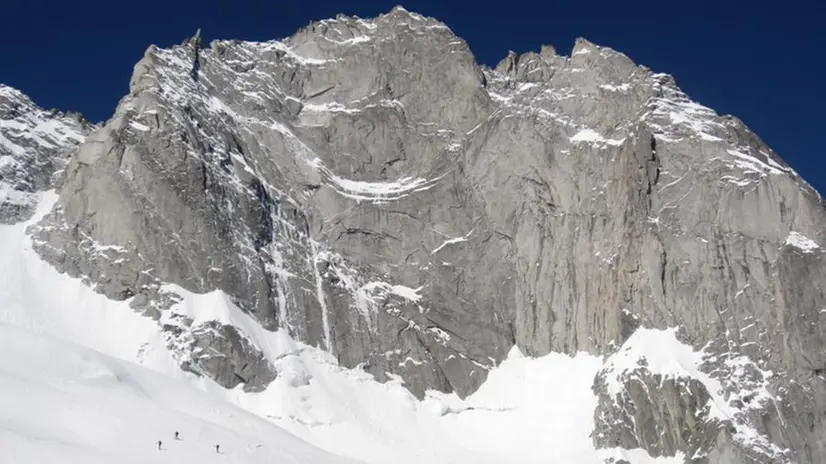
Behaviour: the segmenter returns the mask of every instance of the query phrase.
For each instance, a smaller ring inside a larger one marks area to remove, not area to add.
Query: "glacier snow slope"
[[[235,326],[262,348],[279,373],[277,379],[262,393],[246,393],[240,388],[228,391],[210,381],[181,371],[156,322],[132,311],[126,302],[115,302],[97,294],[79,280],[60,274],[35,254],[25,228],[40,219],[55,204],[56,195],[42,192],[37,213],[29,222],[0,228],[0,351],[0,461],[19,463],[61,462],[90,464],[108,462],[232,462],[341,463],[359,461],[371,463],[598,463],[609,457],[624,458],[633,463],[682,462],[681,456],[653,459],[641,450],[595,450],[590,437],[596,400],[591,388],[595,374],[607,363],[593,356],[552,354],[538,359],[525,358],[514,348],[508,359],[491,372],[485,384],[468,399],[432,392],[421,402],[411,395],[397,378],[383,385],[359,369],[344,369],[325,351],[293,341],[285,332],[266,332],[219,291],[198,295],[176,288],[185,298],[168,314],[187,314],[197,323],[215,319]],[[182,432],[182,441],[171,440],[175,430]],[[164,441],[164,451],[157,450],[158,439]],[[222,454],[215,454],[214,445],[221,444]]]
[[[252,414],[183,383],[146,369],[55,338],[6,325],[0,325],[0,349],[4,354],[0,367],[0,461],[18,464],[38,464],[49,462],[72,464],[175,462],[180,463],[317,463],[342,464],[350,461],[322,451]],[[181,440],[173,440],[173,431],[181,431]],[[215,453],[215,443],[220,445],[220,453]],[[160,439],[163,443],[161,450],[155,443]]]

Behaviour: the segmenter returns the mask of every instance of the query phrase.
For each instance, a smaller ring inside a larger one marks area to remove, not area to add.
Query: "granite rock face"
[[[36,193],[53,188],[60,173],[68,162],[70,151],[84,140],[94,127],[78,115],[44,110],[36,105],[25,95],[16,89],[0,83],[0,224],[13,224],[30,218],[36,204]]]
[[[345,17],[314,23],[285,40],[267,42],[215,41],[205,49],[197,37],[171,49],[150,48],[135,67],[129,89],[113,117],[78,148],[66,170],[58,205],[34,230],[38,253],[58,269],[82,277],[101,292],[164,322],[171,305],[169,284],[195,292],[222,291],[266,329],[286,328],[297,338],[333,353],[345,367],[361,365],[380,379],[400,375],[415,395],[429,388],[469,395],[515,344],[528,355],[585,351],[606,356],[606,368],[596,377],[595,443],[601,448],[643,448],[652,456],[684,455],[687,462],[824,462],[824,401],[826,274],[826,208],[822,198],[741,122],[691,101],[668,75],[655,73],[617,52],[579,39],[569,57],[543,46],[539,53],[511,54],[492,70],[477,64],[466,43],[440,22],[398,8],[373,20]],[[185,356],[184,368],[210,376],[224,387],[262,388],[276,373],[236,327],[184,323],[164,325],[174,346],[191,354],[213,346],[224,358]],[[661,334],[691,368],[667,371],[634,355],[649,330]]]

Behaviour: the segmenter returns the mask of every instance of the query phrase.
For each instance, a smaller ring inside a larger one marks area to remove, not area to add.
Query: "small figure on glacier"
[[[175,440],[179,440],[180,439],[179,436],[179,432],[177,431],[175,431],[174,438]]]
[[[215,445],[216,453],[219,453],[220,455],[219,446],[218,444]]]
[[[160,439],[157,444],[158,444],[158,450],[161,450],[162,448],[162,442]]]

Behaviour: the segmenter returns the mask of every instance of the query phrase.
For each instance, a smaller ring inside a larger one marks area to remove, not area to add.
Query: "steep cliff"
[[[652,456],[686,455],[691,462],[820,462],[826,459],[824,432],[824,307],[826,211],[822,198],[741,122],[691,101],[668,75],[654,73],[620,53],[579,39],[569,58],[546,46],[539,53],[511,54],[492,70],[477,64],[466,43],[439,22],[398,8],[373,20],[345,17],[314,23],[285,40],[266,42],[216,41],[204,49],[198,37],[170,49],[149,48],[135,68],[129,89],[113,117],[79,147],[65,171],[58,204],[33,230],[37,252],[61,271],[84,278],[100,292],[158,320],[184,369],[209,376],[224,387],[261,391],[279,373],[240,328],[215,322],[198,324],[170,310],[180,299],[177,287],[200,293],[220,289],[266,329],[287,328],[294,337],[332,353],[344,367],[362,366],[381,380],[397,374],[418,397],[428,389],[470,394],[515,345],[529,355],[587,352],[607,356],[592,388],[599,397],[593,439],[600,448],[644,449]]]

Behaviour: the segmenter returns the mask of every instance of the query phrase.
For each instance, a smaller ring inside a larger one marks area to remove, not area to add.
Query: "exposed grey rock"
[[[210,322],[198,327],[190,332],[191,338],[183,348],[191,355],[192,359],[183,363],[181,368],[200,374],[204,374],[213,379],[220,385],[231,389],[242,383],[246,391],[262,391],[275,377],[275,372],[260,352],[233,327],[215,322]]]
[[[53,188],[57,177],[68,162],[70,151],[84,140],[93,127],[78,114],[44,110],[33,103],[26,95],[11,87],[0,84],[0,224],[13,224],[30,218],[36,204],[36,193]]]
[[[709,397],[704,387],[695,379],[680,380],[668,379],[664,380],[658,375],[646,377],[639,377],[629,383],[616,407],[606,408],[596,420],[596,442],[598,446],[608,448],[619,447],[627,449],[644,448],[654,457],[674,455],[677,450],[684,450],[690,457],[714,445],[719,423],[710,419],[707,404]]]
[[[624,55],[579,39],[568,58],[545,46],[539,53],[511,54],[494,69],[479,67],[466,44],[442,23],[398,8],[373,20],[345,17],[314,23],[281,42],[216,41],[204,49],[192,41],[170,49],[151,47],[136,65],[129,90],[112,119],[80,146],[67,169],[58,205],[34,231],[38,253],[63,271],[82,277],[110,298],[130,299],[133,306],[162,321],[170,306],[159,296],[167,282],[195,292],[222,291],[269,330],[286,327],[296,338],[331,352],[347,367],[362,364],[380,380],[396,373],[420,397],[428,388],[468,395],[514,344],[529,355],[586,352],[611,355],[641,328],[681,327],[681,341],[706,356],[701,371],[721,383],[722,394],[693,379],[666,379],[644,370],[616,381],[627,385],[623,394],[609,395],[603,371],[594,384],[600,399],[594,440],[601,447],[643,448],[652,455],[735,463],[765,460],[824,462],[824,329],[819,317],[826,304],[823,286],[826,212],[822,198],[741,122],[692,102],[669,77],[638,66]],[[259,352],[237,329],[213,325],[188,331],[168,326],[170,344],[186,353],[215,346],[225,357],[183,356],[185,367],[229,386],[263,387],[274,375]],[[738,415],[723,421],[704,412],[708,398],[720,396]],[[742,406],[755,382],[768,393],[754,406]],[[734,375],[729,359],[751,367]],[[754,430],[756,441],[748,443],[738,433]],[[193,342],[180,344],[184,332]]]
[[[667,357],[648,352],[652,359],[637,354],[637,345],[652,331],[645,329],[633,336],[609,358],[595,380],[594,389],[599,398],[599,405],[595,413],[595,428],[592,435],[599,448],[644,449],[653,457],[672,456],[681,451],[692,462],[703,463],[726,462],[790,462],[790,451],[776,445],[778,431],[771,426],[783,422],[772,402],[776,401],[770,389],[773,373],[761,368],[747,357],[733,353],[732,346],[715,346],[713,341],[701,353],[694,353],[690,346],[672,335],[668,341],[668,332],[653,332],[661,335],[648,341],[654,350],[670,352]],[[658,364],[664,361],[671,366],[663,370]],[[683,350],[669,351],[674,344],[681,346]]]

